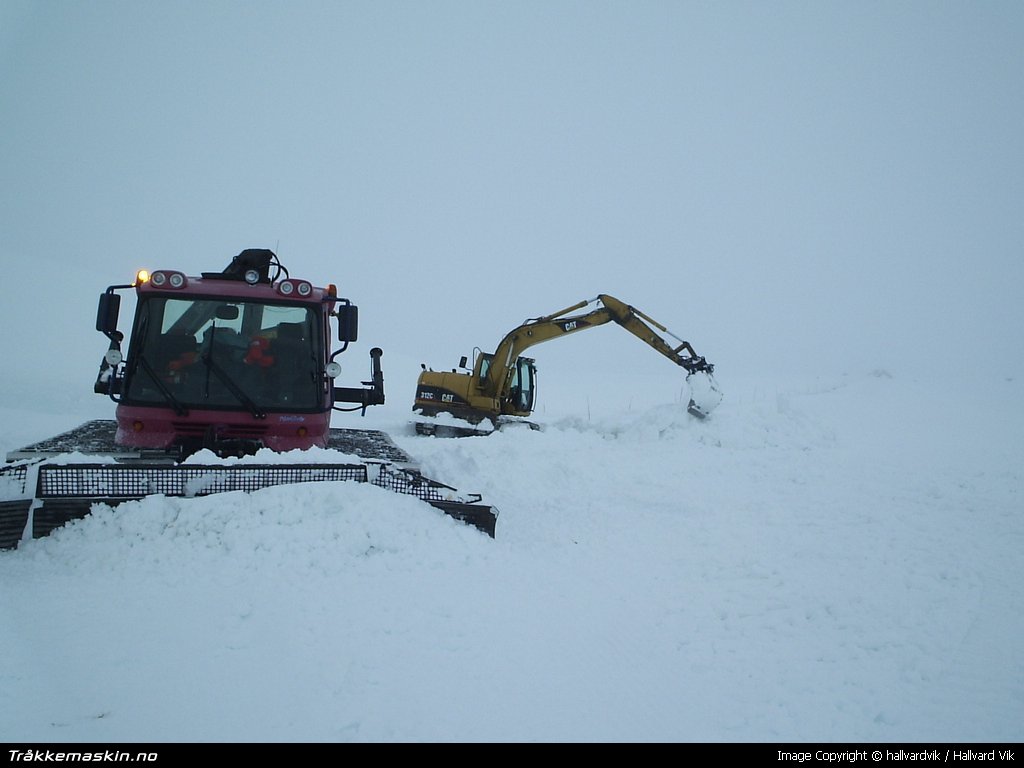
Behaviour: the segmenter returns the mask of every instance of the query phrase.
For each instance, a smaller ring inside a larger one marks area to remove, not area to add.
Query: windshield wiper
[[[143,354],[136,355],[136,362],[141,365],[143,369],[149,376],[155,384],[165,399],[171,406],[177,416],[184,417],[188,415],[189,411],[182,403],[175,398],[173,394],[167,386],[152,367]]]
[[[248,408],[255,419],[266,419],[266,414],[230,377],[212,358],[212,342],[201,358],[207,367],[208,373],[212,372],[239,401]],[[207,382],[207,397],[209,387]]]

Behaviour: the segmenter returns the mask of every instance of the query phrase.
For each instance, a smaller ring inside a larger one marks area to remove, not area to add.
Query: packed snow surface
[[[191,499],[155,497],[116,508],[97,506],[89,517],[0,555],[0,741],[132,741],[399,742],[422,741],[1020,741],[1024,719],[1024,586],[1021,485],[1024,450],[1020,381],[996,379],[960,399],[944,383],[875,371],[768,387],[748,382],[722,383],[726,398],[709,420],[694,419],[681,401],[550,414],[542,427],[451,439],[416,436],[403,406],[383,407],[366,423],[388,430],[432,478],[482,496],[500,511],[494,540],[414,498],[356,483],[318,483]],[[32,412],[7,411],[12,435],[45,438]]]

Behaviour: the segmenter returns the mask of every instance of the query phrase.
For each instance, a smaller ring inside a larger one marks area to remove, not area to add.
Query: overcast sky
[[[4,324],[19,327],[16,351],[38,350],[59,340],[68,361],[97,366],[105,345],[93,328],[96,296],[109,284],[129,281],[136,267],[218,270],[244,247],[275,248],[293,275],[336,284],[360,307],[361,342],[385,348],[385,363],[408,359],[448,368],[476,345],[489,349],[517,323],[604,292],[637,305],[718,365],[717,376],[871,369],[917,370],[929,361],[1008,376],[1024,374],[1021,350],[1024,220],[1024,5],[1018,2],[340,2],[93,2],[4,0],[0,8],[0,220]],[[643,373],[664,364],[615,328],[574,337],[559,349],[535,348],[544,375],[561,376],[602,356]],[[16,376],[49,364],[42,355],[30,354]],[[400,397],[414,382],[389,380]],[[41,313],[42,297],[62,310]]]

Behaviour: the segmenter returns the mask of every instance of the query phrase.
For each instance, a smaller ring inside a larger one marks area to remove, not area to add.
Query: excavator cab
[[[515,364],[508,371],[509,380],[508,395],[501,403],[502,415],[527,416],[531,414],[534,408],[536,388],[536,373],[535,358],[517,357]],[[488,376],[493,358],[493,354],[481,354],[479,369],[477,375],[478,386],[482,388]]]

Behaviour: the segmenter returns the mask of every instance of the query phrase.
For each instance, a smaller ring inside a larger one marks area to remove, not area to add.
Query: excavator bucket
[[[706,418],[721,402],[723,395],[710,371],[704,370],[691,373],[687,376],[687,381],[690,391],[690,398],[687,411],[692,415],[701,419]]]

